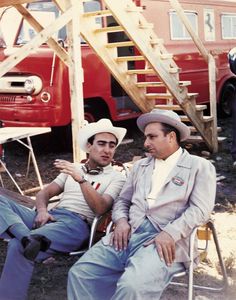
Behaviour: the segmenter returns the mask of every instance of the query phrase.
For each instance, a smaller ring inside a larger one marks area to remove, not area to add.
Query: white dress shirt
[[[170,172],[175,166],[182,152],[182,148],[180,146],[179,149],[171,155],[166,159],[165,160],[161,159],[155,159],[155,167],[153,170],[152,179],[151,190],[148,196],[147,200],[150,208],[154,205],[157,200],[157,196],[159,192],[163,186],[166,179]]]

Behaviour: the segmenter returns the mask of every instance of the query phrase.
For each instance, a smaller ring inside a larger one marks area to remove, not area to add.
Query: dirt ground
[[[216,168],[217,172],[217,193],[215,209],[212,216],[215,221],[223,257],[226,265],[230,285],[227,291],[215,294],[203,291],[195,291],[195,299],[202,300],[214,300],[219,299],[232,300],[236,299],[236,224],[235,220],[236,214],[236,186],[235,182],[236,174],[236,170],[232,170],[232,163],[230,154],[231,134],[231,125],[232,119],[219,119],[219,124],[222,128],[221,136],[227,137],[227,140],[222,143],[218,153],[214,154],[210,154],[204,144],[196,145],[187,144],[185,146],[191,153],[203,156],[212,161]],[[61,300],[66,300],[66,288],[67,274],[69,269],[78,258],[77,257],[59,256],[55,262],[48,265],[40,264],[36,265],[29,292],[29,300],[50,300],[54,299]],[[39,167],[44,184],[48,183],[57,176],[57,172],[52,165],[55,158],[60,158],[72,160],[72,152],[60,152],[60,146],[53,147],[51,135],[42,135],[41,137],[32,139]],[[9,169],[23,190],[39,185],[32,167],[27,177],[25,173],[27,165],[27,151],[15,142],[5,144],[6,163]],[[128,127],[127,141],[132,143],[125,143],[118,148],[115,158],[123,163],[132,160],[133,156],[141,156],[144,154],[142,134],[138,130],[133,121],[119,123],[119,125]],[[220,282],[221,276],[218,271],[217,257],[211,240],[208,256],[195,272],[195,283],[200,284],[213,285]],[[184,288],[169,286],[162,296],[162,300],[169,300],[174,298],[187,299],[187,290]],[[0,268],[2,268],[6,251],[6,243],[0,242]],[[5,173],[1,173],[5,187],[17,191]]]

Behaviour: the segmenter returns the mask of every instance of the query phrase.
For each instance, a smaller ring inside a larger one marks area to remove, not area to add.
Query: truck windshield
[[[53,2],[49,1],[48,2],[42,1],[43,2],[30,3],[27,8],[35,19],[45,28],[51,23],[58,17],[60,12]],[[31,40],[37,33],[29,24],[26,20],[23,20],[16,42],[16,45],[25,44]],[[84,12],[99,10],[101,6],[99,0],[94,1],[86,2],[84,4]],[[54,39],[66,41],[66,27],[64,27],[54,34]],[[95,22],[101,23],[101,19],[99,17]]]
[[[35,3],[30,3],[27,8],[35,19],[44,27],[46,27],[51,23],[58,17],[59,13],[59,12],[56,6],[51,2],[39,2]],[[17,38],[16,44],[25,44],[31,40],[37,33],[36,32],[29,24],[26,20],[23,20],[18,37]],[[58,39],[64,37],[59,37],[60,34],[63,34],[63,30],[60,30],[60,32],[55,34],[54,38]]]
[[[6,48],[6,44],[2,33],[1,28],[0,29],[0,48]]]

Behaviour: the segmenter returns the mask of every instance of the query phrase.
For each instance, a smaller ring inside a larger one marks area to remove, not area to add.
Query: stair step
[[[190,136],[187,141],[188,142],[195,143],[204,142],[203,138],[200,136],[190,135]],[[221,143],[227,139],[227,137],[217,137],[218,142]]]
[[[109,43],[105,46],[108,48],[124,47],[134,46],[134,42],[132,41],[125,41],[123,42],[119,42]]]
[[[133,61],[141,61],[146,59],[142,56],[121,56],[123,57],[119,57],[115,60],[118,62]]]
[[[112,14],[110,10],[100,10],[98,11],[85,12],[83,15],[83,16],[88,17],[93,17],[112,16]]]
[[[173,54],[169,53],[162,53],[164,54],[160,54],[158,55],[160,59],[164,60],[173,59]]]
[[[127,73],[128,75],[137,74],[155,74],[155,71],[152,69],[136,69],[132,70],[128,70]]]
[[[214,118],[211,116],[203,116],[202,121],[203,122],[209,122],[213,120]],[[190,122],[190,119],[187,117],[189,116],[183,115],[180,116],[182,122]]]
[[[107,33],[112,32],[119,32],[124,31],[123,27],[121,26],[109,26],[111,27],[106,27],[98,28],[94,30],[94,33],[107,32]]]
[[[198,132],[196,128],[193,126],[188,126],[190,130],[190,131],[196,133],[194,132]],[[222,131],[222,128],[221,127],[217,127],[217,131],[218,133]]]
[[[128,69],[127,74],[131,75],[132,74],[155,74],[155,71],[152,69],[135,69],[133,70],[129,70]],[[173,74],[178,73],[180,69],[178,68],[169,68],[169,73]]]
[[[181,70],[181,68],[175,67],[170,67],[169,70],[170,75],[171,74],[175,74],[180,72]]]
[[[139,6],[133,5],[135,6],[130,7],[132,6],[127,5],[126,10],[125,8],[126,12],[140,12],[138,13],[143,12],[143,8]]]
[[[172,94],[166,93],[147,93],[146,96],[147,99],[168,99],[173,98]],[[187,94],[189,99],[193,97],[195,97],[199,94],[197,93],[189,93]]]
[[[154,28],[154,24],[152,23],[147,23],[143,24],[139,24],[139,28],[142,29],[153,29]]]
[[[146,96],[147,99],[169,99],[173,98],[172,94],[166,93],[147,93]]]
[[[150,39],[150,44],[152,45],[163,44],[164,42],[164,40],[160,38],[156,38],[154,39]],[[163,53],[166,54],[170,54],[168,53]],[[172,58],[172,53],[171,56],[170,58]]]
[[[155,108],[169,110],[182,111],[182,108],[178,105],[161,104],[160,104],[155,105]],[[207,105],[197,105],[195,106],[197,111],[201,111],[207,109]]]
[[[162,82],[150,82],[146,81],[148,82],[138,82],[137,81],[136,86],[140,88],[151,87],[165,87],[165,84]],[[188,86],[191,85],[191,81],[180,81],[179,84],[180,87]]]

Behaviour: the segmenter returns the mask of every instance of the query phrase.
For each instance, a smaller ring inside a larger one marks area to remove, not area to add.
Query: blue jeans
[[[68,252],[76,250],[89,238],[89,226],[80,218],[78,214],[74,213],[62,208],[57,208],[50,211],[50,213],[57,221],[48,223],[41,227],[36,229],[32,229],[33,224],[36,213],[35,211],[18,204],[6,197],[0,196],[0,237],[5,238],[10,238],[5,231],[10,226],[17,223],[24,223],[30,230],[30,234],[40,234],[45,236],[51,240],[50,248],[45,252],[40,252],[35,261],[41,261],[58,252]],[[12,238],[8,243],[8,247],[6,259],[0,280],[0,300],[22,300],[27,298],[27,292],[33,272],[34,263],[23,256],[23,248],[20,241],[16,238]]]
[[[167,267],[165,262],[161,261],[154,245],[154,243],[144,248],[143,243],[157,235],[157,231],[147,218],[136,232],[132,235],[126,250],[121,251],[117,251],[112,247],[108,245],[104,245],[103,241],[99,242],[83,255],[75,265],[70,269],[68,279],[68,300],[119,300],[130,299],[128,300],[159,299],[164,289],[168,284],[175,273],[184,270],[184,265],[181,263],[173,263],[171,267]]]

